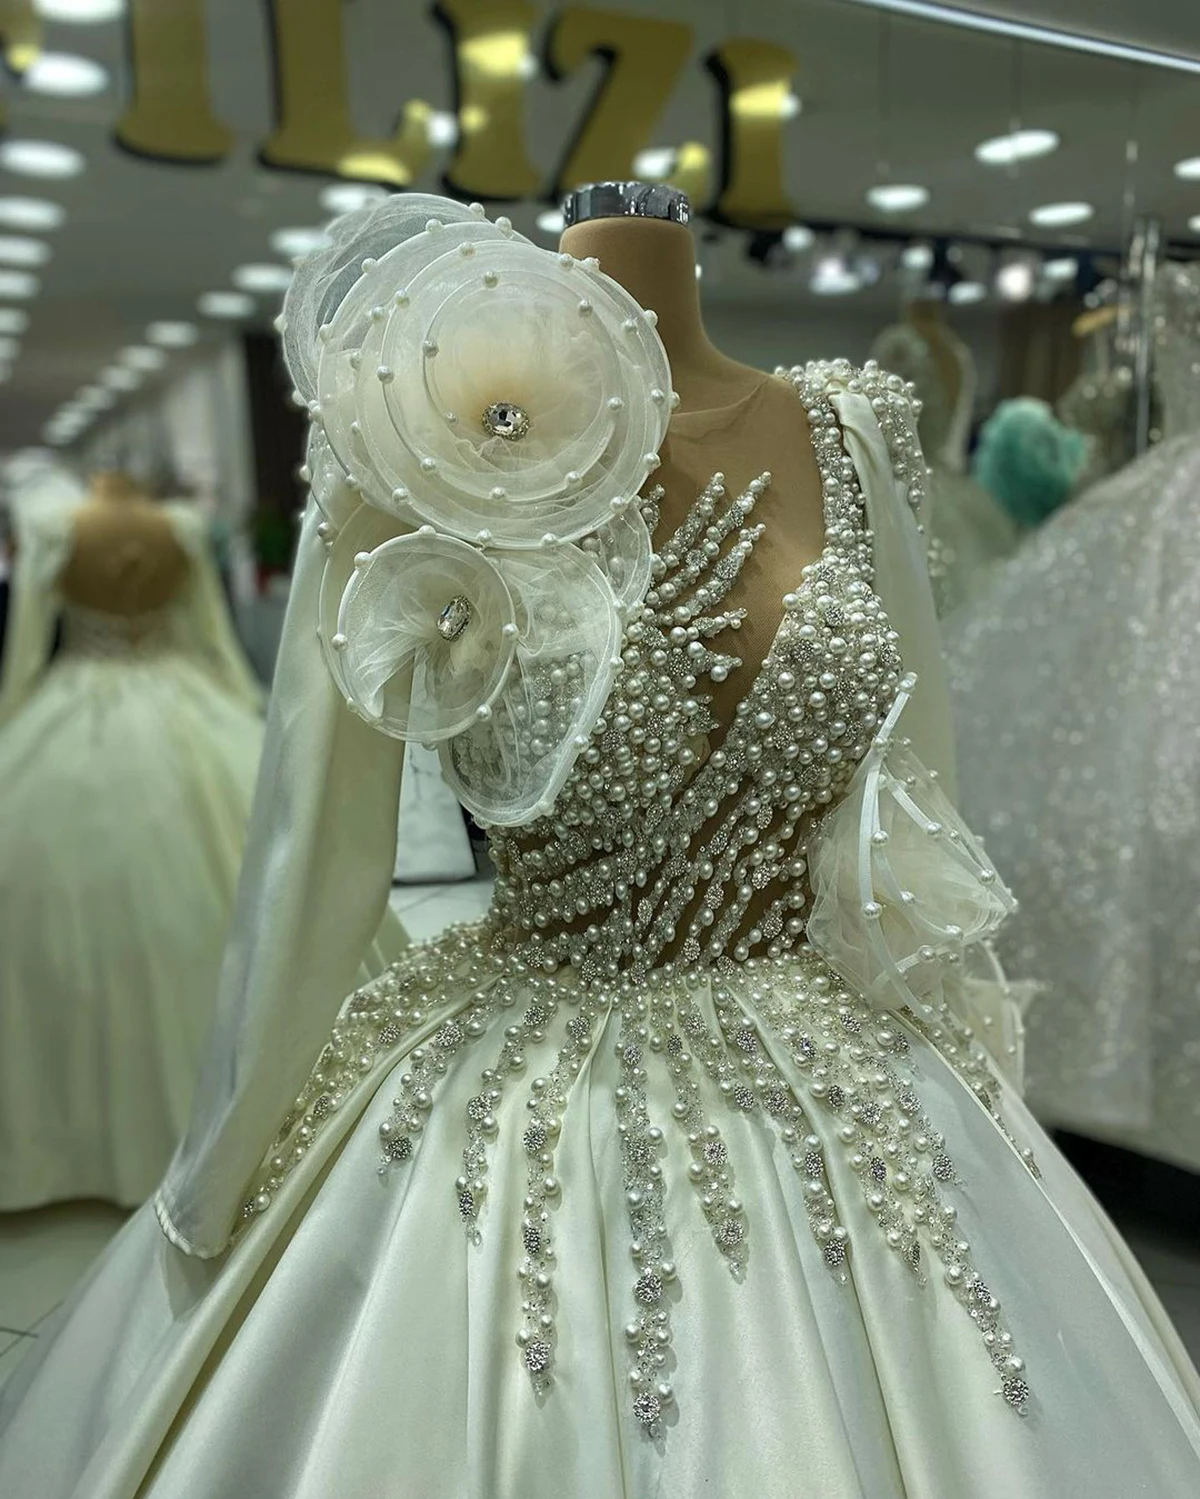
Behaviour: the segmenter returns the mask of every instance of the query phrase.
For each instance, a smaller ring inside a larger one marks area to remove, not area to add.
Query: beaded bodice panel
[[[872,563],[861,495],[827,391],[829,371],[817,366],[790,376],[807,412],[824,488],[827,545],[783,600],[783,618],[766,659],[756,671],[735,655],[744,608],[729,606],[743,563],[764,532],[753,513],[769,474],[731,500],[717,474],[673,535],[659,541],[651,589],[625,633],[621,667],[606,708],[551,814],[527,829],[494,831],[490,845],[497,870],[494,915],[502,935],[532,965],[552,971],[567,962],[587,980],[629,971],[640,978],[669,958],[690,966],[788,952],[803,942],[806,898],[804,839],[816,816],[838,798],[895,695],[902,668],[896,638],[871,587]],[[914,458],[888,399],[906,401],[899,381],[882,379],[877,398],[894,461],[907,471]],[[719,724],[712,709],[712,687],[742,673],[747,685],[728,724]]]
[[[1162,403],[1162,425],[1165,438],[1171,438],[1200,431],[1200,268],[1169,262],[1161,268],[1155,323],[1156,366],[1155,381]]]
[[[64,606],[61,654],[65,657],[128,661],[144,659],[179,647],[176,613],[170,608],[131,615],[119,615],[70,602]]]

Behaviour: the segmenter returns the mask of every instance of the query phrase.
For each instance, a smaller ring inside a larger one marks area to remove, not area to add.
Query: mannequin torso
[[[802,567],[818,558],[826,540],[821,482],[803,408],[789,383],[725,356],[709,341],[700,316],[693,235],[685,226],[656,218],[601,218],[572,225],[562,236],[561,249],[577,258],[597,257],[603,270],[658,316],[657,327],[670,359],[674,389],[681,399],[660,450],[662,464],[652,479],[663,486],[661,535],[670,535],[716,470],[724,473],[727,492],[734,496],[767,471],[773,480],[756,507],[750,522],[765,522],[771,544],[754,548],[730,601],[750,608],[739,640],[739,653],[754,668],[769,648],[782,611],[778,601],[798,584]],[[746,689],[743,680],[734,691],[733,679],[725,688],[732,702]]]
[[[85,608],[130,618],[162,609],[176,596],[189,566],[165,516],[125,475],[105,471],[93,477],[90,497],[76,514],[72,552],[61,581],[65,598]]]

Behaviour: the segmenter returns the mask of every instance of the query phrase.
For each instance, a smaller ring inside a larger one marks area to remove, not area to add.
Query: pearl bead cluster
[[[996,1088],[982,1051],[946,1009],[935,1022],[875,1013],[805,945],[806,841],[819,815],[839,798],[903,681],[898,643],[872,590],[871,549],[858,483],[828,393],[837,385],[869,396],[912,505],[920,505],[924,470],[903,382],[840,363],[790,373],[807,412],[826,497],[827,547],[788,596],[773,645],[714,751],[704,754],[720,726],[698,680],[722,681],[742,663],[709,643],[740,625],[744,612],[722,607],[763,528],[747,524],[768,475],[729,504],[718,474],[653,560],[652,587],[627,625],[620,669],[604,712],[551,813],[525,828],[494,832],[497,890],[489,918],[415,950],[350,999],[244,1207],[247,1220],[262,1212],[346,1096],[389,1055],[406,1059],[391,1113],[379,1126],[382,1172],[413,1159],[438,1085],[469,1041],[490,1036],[500,1043],[467,1106],[462,1172],[453,1185],[459,1213],[474,1236],[486,1195],[489,1157],[511,1086],[547,1059],[526,1087],[523,1141],[528,1167],[520,1224],[520,1358],[538,1390],[549,1387],[557,1352],[553,1214],[562,1194],[554,1159],[576,1081],[615,1016],[619,1075],[614,1101],[633,1264],[628,1340],[632,1415],[653,1433],[669,1418],[674,1263],[665,1220],[664,1131],[651,1112],[667,1083],[671,1119],[687,1140],[691,1182],[715,1245],[736,1278],[745,1274],[749,1227],[716,1111],[766,1122],[787,1149],[823,1261],[839,1279],[847,1276],[849,1237],[838,1212],[826,1152],[839,1151],[886,1243],[920,1281],[927,1250],[981,1334],[1009,1404],[1022,1410],[1029,1392],[998,1304],[975,1267],[941,1190],[957,1181],[953,1161],[906,1076],[910,1033],[920,1030],[961,1073],[997,1122]]]

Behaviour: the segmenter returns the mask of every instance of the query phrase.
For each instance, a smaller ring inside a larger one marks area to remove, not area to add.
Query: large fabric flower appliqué
[[[500,221],[445,200],[427,198],[378,210],[400,242],[362,259],[356,279],[343,291],[356,245],[379,246],[378,226],[370,214],[331,234],[331,247],[300,268],[284,314],[285,351],[314,423],[306,466],[328,551],[318,629],[328,664],[348,705],[384,733],[438,745],[445,775],[465,806],[483,823],[520,824],[548,810],[602,712],[616,670],[627,611],[640,605],[650,579],[651,541],[638,496],[654,466],[671,408],[670,369],[652,317],[594,263],[537,248]]]

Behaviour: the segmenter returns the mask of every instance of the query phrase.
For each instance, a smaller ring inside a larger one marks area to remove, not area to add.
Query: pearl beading
[[[974,1265],[942,1190],[958,1182],[952,1158],[905,1076],[910,1032],[920,1031],[954,1065],[1001,1128],[995,1082],[983,1052],[947,1008],[935,1023],[873,1012],[804,944],[805,840],[820,813],[840,796],[904,679],[897,640],[872,589],[871,536],[829,393],[834,384],[869,395],[910,503],[919,507],[924,474],[908,390],[896,378],[838,363],[791,372],[807,413],[825,489],[826,549],[784,601],[784,615],[768,655],[718,747],[705,757],[705,743],[719,726],[698,680],[723,681],[743,663],[707,643],[740,626],[744,611],[720,608],[764,528],[747,524],[768,474],[728,505],[718,474],[654,560],[652,589],[627,627],[621,667],[604,713],[551,814],[524,828],[493,831],[497,887],[489,918],[417,949],[350,999],[243,1209],[247,1221],[260,1214],[350,1092],[404,1043],[410,1048],[390,1115],[379,1126],[382,1174],[413,1160],[439,1083],[468,1043],[502,1030],[500,1044],[467,1106],[462,1170],[453,1187],[466,1232],[476,1236],[506,1091],[528,1071],[530,1057],[556,1044],[553,1062],[529,1083],[523,1143],[529,1166],[521,1222],[519,1355],[538,1390],[550,1387],[556,1358],[553,1217],[561,1192],[554,1155],[575,1081],[614,1015],[620,1080],[614,1098],[630,1232],[633,1318],[627,1326],[633,1416],[656,1433],[672,1403],[670,1287],[676,1276],[665,1218],[664,1129],[650,1115],[648,1067],[665,1066],[691,1159],[689,1176],[715,1245],[736,1278],[746,1274],[750,1228],[715,1109],[759,1118],[779,1136],[800,1179],[810,1227],[832,1274],[848,1280],[849,1233],[841,1223],[825,1160],[831,1142],[848,1164],[886,1243],[919,1281],[929,1256],[980,1332],[1009,1405],[1023,1411],[1030,1393],[998,1303]],[[773,1054],[783,1047],[801,1087],[784,1078]]]

